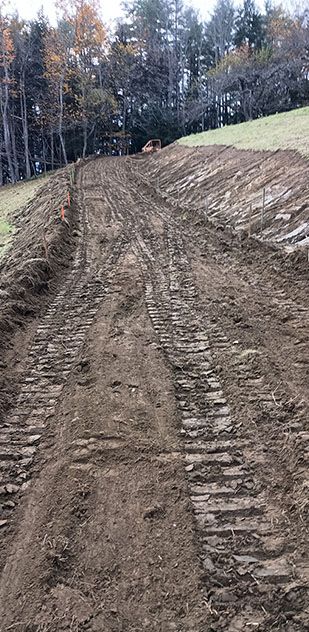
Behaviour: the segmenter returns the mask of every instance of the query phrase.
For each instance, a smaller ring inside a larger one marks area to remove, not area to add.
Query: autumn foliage
[[[25,21],[14,15],[0,13],[0,110],[2,126],[0,161],[0,184],[32,176],[93,153],[121,153],[138,150],[150,138],[160,138],[164,145],[183,135],[235,123],[302,106],[309,101],[309,40],[308,13],[305,9],[290,13],[279,6],[274,7],[268,2],[263,13],[258,9],[253,0],[244,0],[238,9],[231,0],[218,0],[209,19],[204,23],[194,9],[186,7],[181,0],[128,0],[124,15],[109,32],[101,19],[99,3],[94,0],[57,0],[58,19],[55,26],[41,13],[33,21]]]

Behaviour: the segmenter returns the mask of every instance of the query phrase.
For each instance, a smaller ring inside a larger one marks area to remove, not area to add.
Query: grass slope
[[[279,149],[286,150],[296,150],[304,156],[309,157],[309,107],[305,107],[299,109],[284,113],[277,114],[252,121],[235,125],[228,126],[218,129],[200,133],[181,138],[178,142],[183,145],[192,146],[210,145],[217,144],[231,146],[241,149],[266,150],[274,151]]]
[[[0,258],[7,249],[14,233],[14,216],[18,210],[23,208],[35,195],[40,187],[46,182],[48,177],[43,176],[37,179],[19,183],[12,185],[7,185],[0,188]]]

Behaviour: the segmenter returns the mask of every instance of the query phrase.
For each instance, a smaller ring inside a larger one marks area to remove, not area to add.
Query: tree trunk
[[[47,168],[46,163],[46,147],[44,138],[43,129],[41,129],[42,145],[42,156],[43,162],[44,174],[46,175]]]
[[[27,109],[25,89],[25,79],[24,72],[20,82],[20,102],[22,123],[23,133],[24,149],[25,163],[25,175],[28,180],[31,176],[31,168],[29,154],[29,137],[28,130]]]
[[[87,131],[87,121],[86,118],[83,122],[83,146],[82,157],[84,158],[86,157],[87,147],[87,142],[88,138]]]
[[[4,69],[5,79],[3,83],[4,88],[1,85],[1,105],[2,121],[4,137],[4,144],[8,166],[9,174],[11,180],[14,184],[16,181],[12,158],[12,149],[8,115],[9,95],[9,91],[8,87],[9,79],[7,66],[5,65]]]
[[[54,141],[53,130],[51,130],[50,133],[51,151],[51,169],[53,172],[54,168]]]
[[[10,125],[11,131],[12,155],[13,153],[13,165],[15,176],[15,182],[19,180],[19,164],[17,155],[16,144],[16,140],[14,122],[12,122],[16,119],[13,118]]]
[[[179,0],[176,0],[175,5],[175,27],[174,50],[174,66],[175,64],[174,72],[175,82],[176,104],[177,122],[179,128],[180,122],[180,90],[179,85],[180,81],[179,72],[179,66],[180,62],[179,55],[179,37],[178,33],[179,25],[179,17],[180,13]]]
[[[0,186],[3,186],[3,180],[4,182],[3,173],[3,164],[2,153],[3,145],[1,140],[0,149]]]
[[[66,166],[68,164],[67,157],[64,140],[63,137],[63,76],[60,81],[59,88],[59,107],[60,105],[59,114],[59,122],[58,131],[60,143],[64,160]]]

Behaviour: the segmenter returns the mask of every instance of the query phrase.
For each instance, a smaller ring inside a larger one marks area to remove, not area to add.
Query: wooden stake
[[[65,210],[63,205],[62,204],[61,211],[61,220],[64,221],[65,217]]]
[[[261,220],[261,232],[263,229],[264,220],[265,204],[265,187],[263,188],[262,197],[262,203]]]
[[[252,217],[252,203],[250,203],[249,210],[249,237],[251,237],[251,233]]]
[[[45,230],[44,228],[43,237],[43,244],[45,253],[45,257],[48,261],[48,248],[46,239]]]

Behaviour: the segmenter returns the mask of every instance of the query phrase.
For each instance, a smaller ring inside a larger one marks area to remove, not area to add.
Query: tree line
[[[264,11],[260,11],[253,0],[244,0],[239,7],[230,0],[218,0],[209,19],[203,22],[196,11],[179,0],[130,0],[124,6],[124,13],[112,32],[108,32],[102,20],[96,0],[58,0],[58,17],[56,26],[41,12],[31,21],[22,20],[17,13],[8,14],[0,0],[0,107],[2,123],[0,142],[0,184],[15,182],[61,166],[92,153],[119,153],[138,151],[149,138],[159,138],[166,144],[185,134],[202,131],[240,122],[306,105],[309,99],[309,11],[305,9],[291,12],[267,0]]]

